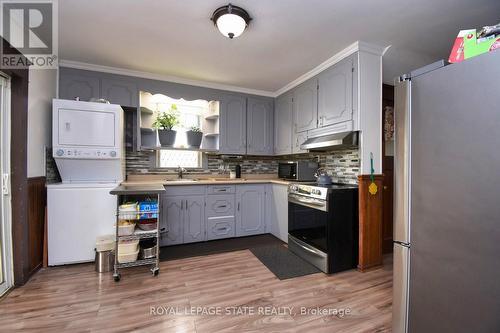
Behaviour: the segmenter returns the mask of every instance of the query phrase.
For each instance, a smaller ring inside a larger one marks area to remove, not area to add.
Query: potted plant
[[[177,111],[177,106],[174,104],[172,104],[170,109],[168,112],[160,113],[153,124],[154,127],[158,129],[158,133],[159,139],[161,146],[171,147],[175,144],[176,132],[173,127],[180,123],[179,122]]]
[[[200,148],[203,136],[203,134],[200,129],[200,128],[195,126],[190,128],[190,130],[186,131],[187,139],[187,143],[189,147],[194,148]]]

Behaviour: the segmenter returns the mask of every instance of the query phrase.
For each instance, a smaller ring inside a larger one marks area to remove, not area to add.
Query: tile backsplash
[[[203,169],[188,169],[187,174],[197,174],[218,175],[220,172],[220,166],[225,164],[230,170],[234,170],[236,165],[241,164],[243,174],[277,174],[278,170],[278,162],[285,160],[308,159],[314,159],[319,161],[319,166],[327,170],[328,174],[332,176],[334,182],[356,184],[360,168],[359,149],[349,149],[336,151],[295,155],[262,157],[264,156],[245,156],[240,160],[226,160],[218,155],[206,155],[207,160]],[[159,168],[155,167],[155,157],[154,153],[148,152],[133,152],[129,151],[126,155],[126,169],[127,175],[132,174],[175,174],[176,170]]]

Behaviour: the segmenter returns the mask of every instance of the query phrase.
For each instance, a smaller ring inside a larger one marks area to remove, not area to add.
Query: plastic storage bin
[[[130,223],[132,224],[128,224],[118,225],[118,236],[125,236],[132,235],[135,229],[135,223]]]
[[[138,256],[139,252],[139,250],[138,248],[135,252],[129,253],[123,253],[125,254],[119,253],[118,256],[118,262],[121,263],[129,263],[137,261]]]
[[[119,218],[125,220],[130,220],[137,219],[138,217],[137,210],[138,212],[138,207],[137,203],[126,203],[128,204],[123,204],[119,206]]]
[[[96,240],[96,251],[99,252],[109,251],[114,250],[115,246],[115,236],[113,235],[101,235],[103,236],[98,236]]]
[[[124,254],[132,253],[134,252],[138,249],[139,241],[140,240],[120,240],[118,244],[118,251],[119,255]]]

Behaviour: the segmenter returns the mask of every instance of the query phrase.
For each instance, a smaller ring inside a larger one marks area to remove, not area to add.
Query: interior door
[[[0,157],[0,167],[2,182],[2,193],[0,199],[0,296],[8,290],[12,285],[13,278],[12,273],[11,253],[12,249],[11,245],[10,202],[10,186],[9,182],[10,174],[10,144],[9,135],[10,119],[9,121],[10,111],[10,96],[9,81],[0,76],[0,144],[1,148]]]

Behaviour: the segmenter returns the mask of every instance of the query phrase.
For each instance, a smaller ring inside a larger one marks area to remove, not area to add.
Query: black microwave
[[[299,181],[315,181],[315,174],[318,168],[318,164],[319,163],[305,160],[299,161],[279,162],[278,169],[278,177],[282,179],[292,180]]]

